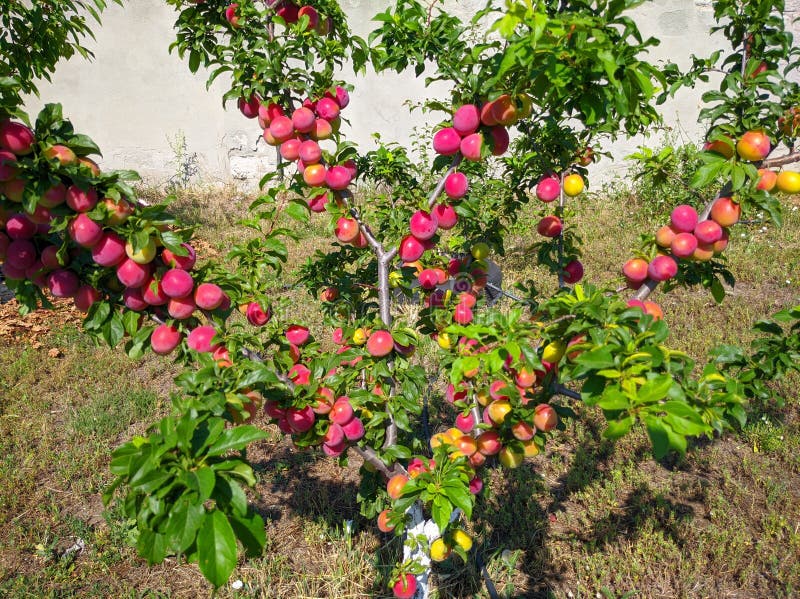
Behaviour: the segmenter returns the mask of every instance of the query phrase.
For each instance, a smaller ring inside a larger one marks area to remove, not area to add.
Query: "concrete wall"
[[[34,113],[46,102],[60,102],[78,130],[89,134],[104,150],[103,168],[133,168],[155,184],[163,184],[180,169],[173,147],[184,137],[187,153],[199,170],[198,179],[204,183],[256,180],[275,163],[275,151],[261,140],[256,122],[244,119],[232,105],[224,111],[220,99],[225,87],[221,79],[206,91],[204,72],[193,77],[175,54],[168,53],[175,13],[161,0],[128,0],[123,7],[112,5],[104,15],[103,27],[96,29],[96,41],[89,44],[97,57],[92,63],[76,58],[60,66],[52,84],[41,85],[41,98],[31,98],[26,105]],[[368,75],[348,78],[357,86],[346,114],[355,127],[345,134],[365,151],[373,146],[371,131],[380,132],[384,140],[405,142],[410,128],[426,123],[423,115],[409,113],[403,102],[446,92],[441,87],[425,90],[423,79],[416,79],[411,75]],[[713,19],[709,3],[693,0],[656,0],[645,3],[634,13],[644,35],[661,38],[663,44],[650,53],[650,61],[669,59],[688,66],[690,53],[705,55],[723,45],[725,39],[709,37],[708,31]],[[697,141],[703,133],[696,121],[701,90],[686,90],[662,109],[672,133],[687,141]],[[390,3],[385,0],[341,0],[341,4],[351,17],[351,26],[356,33],[364,36],[372,29],[371,16]],[[454,11],[467,16],[484,4],[483,0],[462,0],[450,3]],[[639,139],[620,141],[609,146],[614,155],[622,158],[643,141]],[[602,164],[594,170],[605,175],[619,167]]]

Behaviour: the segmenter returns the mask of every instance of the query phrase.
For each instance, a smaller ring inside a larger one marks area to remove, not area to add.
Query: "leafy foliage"
[[[800,368],[800,305],[793,308],[782,310],[773,315],[771,319],[760,319],[753,325],[753,332],[762,334],[751,343],[751,352],[736,346],[727,345],[715,348],[711,353],[711,357],[720,370],[741,383],[745,397],[766,408],[773,403],[781,407],[785,400],[774,392],[774,383],[781,381],[787,374]]]
[[[242,485],[254,486],[255,478],[252,468],[241,456],[231,454],[266,436],[265,432],[253,426],[226,427],[226,420],[207,411],[187,411],[178,416],[167,417],[155,425],[149,437],[135,437],[112,454],[111,471],[117,478],[103,496],[108,504],[114,490],[123,484],[127,489],[123,508],[127,517],[136,521],[138,534],[137,551],[151,563],[159,563],[169,554],[184,555],[189,562],[198,562],[202,573],[217,588],[227,581],[237,562],[237,538],[250,556],[261,554],[266,540],[263,520],[248,502]]]
[[[4,2],[0,9],[0,28],[3,32],[0,38],[0,117],[5,113],[20,116],[16,110],[21,103],[19,94],[37,93],[36,80],[44,79],[49,81],[58,62],[78,54],[86,58],[92,57],[91,51],[86,48],[83,39],[91,36],[90,21],[100,22],[100,14],[110,3],[106,0],[35,0],[29,3],[15,2]],[[117,4],[121,4],[121,0],[113,0]]]
[[[193,72],[208,66],[210,83],[224,73],[232,83],[224,99],[236,99],[247,116],[260,119],[265,139],[280,143],[266,121],[327,100],[346,107],[346,86],[335,78],[347,62],[360,72],[369,61],[377,71],[413,69],[452,86],[452,97],[424,103],[426,109],[446,114],[441,127],[449,127],[454,106],[470,102],[480,111],[501,98],[514,110],[513,118],[481,119],[476,128],[482,146],[470,156],[461,148],[417,164],[400,144],[384,143],[364,154],[342,138],[339,115],[330,118],[330,140],[317,158],[291,172],[268,173],[244,223],[254,235],[231,248],[228,265],[207,262],[192,270],[193,282],[215,282],[227,300],[180,319],[156,308],[150,315],[184,333],[211,325],[207,347],[182,345],[176,358],[188,367],[178,378],[172,414],[114,452],[111,468],[117,478],[103,497],[108,502],[120,488],[125,515],[136,521],[139,552],[153,564],[174,553],[196,563],[215,588],[223,585],[235,567],[239,543],[248,554],[259,555],[265,545],[263,522],[247,502],[244,488],[256,482],[245,448],[266,434],[246,422],[260,406],[299,448],[317,447],[342,460],[350,447],[366,460],[358,500],[369,517],[388,505],[388,522],[402,535],[409,512],[428,515],[443,539],[466,560],[471,541],[458,526],[459,515],[470,517],[481,482],[478,468],[497,462],[511,469],[538,452],[574,413],[569,400],[599,407],[607,420],[606,438],[618,439],[638,424],[648,431],[656,457],[687,450],[690,438],[715,435],[745,422],[749,400],[769,397],[767,381],[797,367],[798,335],[798,308],[755,325],[768,336],[755,343],[752,357],[735,348],[721,347],[698,375],[692,358],[667,346],[668,326],[605,289],[564,282],[565,261],[579,255],[581,239],[570,230],[535,246],[537,261],[559,275],[559,292],[541,298],[534,283],[521,285],[521,306],[497,310],[478,297],[487,286],[490,244],[502,255],[504,237],[543,174],[558,171],[559,217],[567,217],[564,183],[568,174],[586,175],[597,137],[641,132],[659,121],[656,105],[679,87],[706,76],[720,58],[727,73],[719,91],[707,94],[710,141],[732,141],[756,120],[784,114],[798,89],[777,84],[777,56],[797,54],[776,15],[781,2],[714,3],[724,34],[747,41],[742,52],[696,61],[690,73],[657,69],[641,57],[657,40],[644,38],[626,11],[641,3],[631,0],[491,2],[468,23],[431,4],[402,0],[376,16],[377,28],[366,41],[351,35],[337,1],[316,0],[292,19],[285,3],[243,1],[232,4],[167,0],[179,11],[174,47]],[[45,157],[53,144],[65,145],[81,158],[100,151],[91,140],[75,132],[57,105],[47,105],[35,122],[36,147],[13,163],[26,189],[18,202],[3,187],[0,208],[33,214],[50,185],[68,183],[132,205],[126,221],[114,222],[105,201],[86,215],[129,243],[131,254],[162,245],[158,269],[167,270],[166,251],[185,257],[192,231],[170,216],[167,205],[137,206],[129,172],[101,173],[79,163]],[[50,226],[35,242],[57,245],[61,262],[102,296],[89,310],[84,328],[96,338],[138,357],[152,344],[153,326],[127,305],[113,268],[100,266],[66,234],[76,212],[56,206]],[[641,149],[642,182],[666,197],[677,180],[689,203],[719,181],[747,207],[759,206],[779,220],[778,200],[756,189],[756,165],[720,153]],[[315,255],[296,272],[297,282],[324,299],[325,326],[333,329],[334,350],[303,326],[271,313],[266,288],[281,274],[288,255],[284,217],[305,225],[320,208],[334,231],[343,221],[360,235]],[[51,45],[29,67],[0,70],[3,111],[22,116],[16,105],[32,75],[47,76],[60,55],[82,50],[74,35],[88,31],[80,18],[60,33],[36,32]],[[441,371],[460,426],[430,438],[433,461],[416,425],[429,387]],[[408,234],[410,218],[435,207],[452,208],[459,220],[424,239],[423,262],[398,260],[399,241]],[[703,284],[719,302],[732,277],[721,260],[682,263],[674,284]],[[355,168],[365,193],[309,182],[304,173],[315,164]],[[25,276],[12,284],[26,311],[48,303],[47,297]],[[438,206],[447,175],[469,176],[469,192]],[[413,354],[422,334],[432,335],[441,350],[429,370]],[[509,157],[501,158],[506,125],[520,132]],[[429,538],[408,538],[406,552],[430,551]],[[644,236],[639,254],[652,258],[658,251],[651,236]],[[419,574],[423,566],[408,556],[397,572]],[[423,306],[401,314],[394,301],[402,296]],[[13,36],[0,39],[15,59],[23,51]],[[62,1],[60,16],[81,6],[96,16],[88,3]],[[317,141],[291,123],[297,141]],[[783,129],[774,137],[790,148],[792,135]],[[155,277],[140,292],[158,292]],[[423,286],[424,271],[438,283]],[[765,92],[773,99],[757,107]]]

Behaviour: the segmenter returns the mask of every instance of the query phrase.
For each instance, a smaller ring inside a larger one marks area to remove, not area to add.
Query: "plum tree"
[[[361,510],[383,530],[404,537],[403,556],[389,582],[397,596],[427,596],[431,560],[474,550],[461,520],[470,518],[486,467],[519,468],[562,429],[572,400],[600,407],[607,420],[606,437],[619,438],[640,422],[648,432],[656,456],[687,449],[687,438],[717,433],[741,423],[757,375],[738,376],[749,365],[741,353],[729,352],[730,361],[709,361],[698,377],[691,359],[667,347],[665,314],[648,296],[659,286],[703,284],[718,298],[721,277],[731,276],[717,259],[742,211],[761,209],[779,216],[779,201],[761,184],[760,168],[778,168],[795,160],[790,129],[764,116],[783,114],[797,103],[798,85],[768,86],[775,96],[766,107],[751,100],[761,85],[776,77],[774,54],[797,55],[789,36],[768,13],[747,4],[716,0],[715,10],[734,24],[725,30],[735,49],[723,64],[741,63],[717,98],[703,164],[691,184],[700,189],[720,177],[729,179],[705,206],[680,205],[622,268],[629,285],[637,290],[631,300],[581,281],[584,275],[579,239],[569,227],[570,204],[584,191],[595,143],[621,134],[641,132],[658,120],[656,88],[674,91],[700,74],[649,65],[640,55],[657,41],[642,39],[621,3],[600,2],[601,9],[512,2],[486,8],[492,35],[441,10],[404,0],[377,16],[370,44],[350,34],[344,14],[334,1],[229,4],[167,0],[180,9],[176,47],[194,72],[202,66],[232,75],[227,94],[286,162],[283,178],[268,172],[248,223],[261,234],[232,248],[226,265],[197,260],[190,233],[165,207],[138,203],[129,172],[103,172],[87,157],[100,151],[85,137],[75,133],[57,105],[47,105],[31,128],[20,108],[20,91],[31,91],[32,75],[52,70],[55,61],[41,59],[30,73],[10,63],[0,72],[17,76],[0,80],[1,260],[24,312],[49,304],[49,297],[71,297],[86,315],[85,330],[132,355],[173,353],[187,368],[176,380],[175,410],[150,435],[115,450],[110,467],[117,478],[104,497],[108,502],[118,488],[139,532],[138,552],[153,563],[175,553],[196,561],[213,586],[224,584],[234,568],[238,540],[249,554],[264,551],[264,523],[244,498],[243,486],[256,478],[242,450],[266,434],[249,421],[261,396],[266,417],[298,446],[335,458],[351,451],[362,458]],[[350,101],[346,85],[332,75],[347,60],[359,71],[369,60],[376,71],[413,69],[453,83],[451,97],[425,103],[442,116],[427,144],[434,153],[433,164],[416,165],[405,149],[385,144],[363,154],[345,139],[339,122]],[[325,214],[333,250],[314,255],[298,277],[324,313],[337,347],[329,352],[289,310],[273,311],[264,291],[268,273],[280,273],[291,232],[274,225],[285,216],[303,223]],[[490,256],[504,250],[504,233],[523,207],[537,199],[555,209],[540,220],[535,258],[558,278],[558,291],[548,298],[523,285],[508,310],[493,309],[482,295],[489,288]],[[415,425],[430,375],[442,376],[455,425],[424,440]],[[428,373],[413,351],[426,335],[437,341],[436,373]],[[422,304],[414,320],[399,319],[392,288]],[[795,177],[776,175],[776,185],[791,193],[798,184]],[[749,33],[766,27],[771,28],[746,49],[738,49]],[[785,157],[769,158],[776,147],[791,148]],[[156,511],[145,499],[155,493],[160,497]],[[440,37],[418,35],[418,31],[447,32]],[[18,60],[22,50],[12,47],[6,55]]]

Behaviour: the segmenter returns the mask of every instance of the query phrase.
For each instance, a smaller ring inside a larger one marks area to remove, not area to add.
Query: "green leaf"
[[[702,434],[709,431],[710,427],[703,421],[701,413],[690,405],[680,401],[668,401],[659,407],[667,414],[664,419],[672,428],[675,432],[683,435],[694,436]]]
[[[244,481],[248,485],[252,487],[255,485],[255,478],[252,467],[247,463],[239,459],[231,459],[211,465],[211,468],[216,471],[221,471],[228,472]]]
[[[614,357],[609,347],[599,347],[588,352],[584,352],[577,357],[575,362],[589,369],[598,369],[609,368],[615,365]]]
[[[263,430],[251,425],[246,425],[228,429],[223,432],[213,445],[208,448],[208,456],[216,456],[221,455],[232,449],[236,449],[240,450],[246,447],[249,443],[267,438],[268,434]]]
[[[467,519],[471,518],[474,501],[474,497],[470,492],[468,487],[462,484],[458,484],[453,482],[449,482],[441,485],[451,503],[463,511]]]
[[[150,494],[154,492],[165,484],[167,481],[171,481],[174,477],[172,473],[168,471],[166,472],[159,470],[154,470],[140,476],[135,477],[135,482],[133,478],[132,478],[129,484],[136,487],[137,491]]]
[[[150,565],[161,563],[164,559],[166,555],[167,545],[167,535],[158,533],[149,529],[140,530],[139,537],[137,541],[137,551],[139,555],[146,559]]]
[[[182,238],[173,231],[165,231],[160,233],[161,240],[166,248],[178,255],[187,255],[188,253],[186,249],[181,245],[183,242]]]
[[[636,403],[641,404],[650,404],[661,400],[665,398],[673,383],[672,376],[668,374],[664,374],[648,381],[641,386],[637,392]]]
[[[202,502],[196,503],[185,494],[176,501],[170,512],[165,532],[168,539],[170,549],[175,552],[185,552],[195,541],[197,533],[204,521],[206,513]]]
[[[75,134],[68,140],[66,145],[72,149],[78,156],[83,156],[92,154],[103,156],[99,148],[93,140],[84,134]]]
[[[119,312],[115,312],[109,320],[104,325],[102,329],[102,334],[104,339],[111,348],[116,347],[125,335],[125,330],[121,314]]]
[[[192,49],[190,53],[189,62],[189,68],[192,73],[196,73],[200,65],[201,60],[202,56],[197,50]]]
[[[197,488],[201,501],[204,501],[210,497],[216,482],[216,474],[210,467],[203,467],[189,474],[196,480]]]
[[[669,441],[665,427],[661,421],[654,417],[647,416],[644,419],[648,434],[651,440],[653,448],[653,455],[658,460],[662,459],[667,453],[669,449]]]
[[[626,410],[630,408],[630,398],[617,386],[608,386],[603,392],[601,399],[597,403],[598,406],[607,411]]]
[[[139,329],[139,322],[142,315],[132,310],[127,310],[122,314],[123,328],[127,334],[133,336]]]
[[[611,420],[607,422],[607,427],[602,434],[604,438],[613,440],[618,439],[627,434],[631,429],[635,421],[634,417],[628,417],[621,420]]]
[[[220,510],[214,509],[205,515],[206,516],[197,536],[197,544],[200,570],[208,581],[217,588],[226,583],[237,563],[237,551],[235,534],[227,517]]]
[[[706,163],[697,169],[690,182],[691,187],[698,189],[702,188],[710,184],[719,176],[720,172],[727,164],[724,159],[721,159]]]
[[[655,459],[660,459],[664,457],[670,449],[675,450],[682,454],[686,451],[687,444],[685,436],[678,433],[665,421],[657,417],[646,415],[643,419],[647,428],[653,447],[653,451]]]
[[[61,104],[53,104],[46,104],[39,114],[38,114],[35,127],[37,131],[49,129],[55,124],[63,120],[63,112]]]
[[[244,547],[246,552],[247,557],[258,557],[262,554],[266,541],[266,534],[264,522],[260,515],[251,509],[246,515],[231,514],[229,518],[233,529],[237,537]]]
[[[219,504],[228,506],[232,509],[232,513],[236,513],[243,515],[247,513],[248,508],[247,499],[244,491],[238,483],[224,476],[220,476],[216,481],[216,485],[214,491],[214,498]]]
[[[726,293],[724,287],[718,278],[714,277],[712,280],[710,289],[712,296],[718,305],[722,303],[725,297]]]
[[[437,525],[440,531],[444,531],[448,524],[454,508],[448,499],[444,495],[438,494],[433,499],[431,510],[432,518]]]
[[[285,211],[288,216],[297,221],[303,224],[309,222],[309,209],[307,203],[296,200],[292,200],[286,207]]]

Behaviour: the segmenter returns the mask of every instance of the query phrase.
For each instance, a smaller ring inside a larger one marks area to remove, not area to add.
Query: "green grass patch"
[[[641,430],[614,444],[602,438],[603,421],[595,410],[578,408],[580,418],[549,442],[546,452],[514,471],[486,471],[487,493],[480,498],[471,527],[477,548],[502,597],[605,597],[721,596],[792,597],[800,590],[800,395],[800,376],[777,385],[786,400],[750,422],[740,434],[695,443],[686,457],[652,461],[646,436]],[[98,497],[111,478],[108,468],[109,452],[167,412],[174,368],[167,360],[151,357],[133,363],[118,351],[95,347],[75,328],[59,326],[56,314],[39,348],[19,341],[0,348],[0,597],[199,597],[211,592],[195,567],[171,561],[151,568],[133,553],[131,524],[119,518],[118,504],[105,511]],[[271,436],[248,452],[260,480],[250,499],[266,519],[268,541],[265,557],[241,562],[231,581],[241,580],[241,588],[224,587],[218,597],[308,598],[313,597],[384,597],[390,570],[401,550],[398,541],[379,535],[373,523],[358,517],[356,503],[358,459],[341,469],[334,461],[296,450],[271,426]],[[716,305],[707,290],[678,290],[668,295],[656,292],[671,328],[671,344],[702,362],[709,349],[719,343],[748,344],[752,321],[800,301],[800,212],[788,206],[782,230],[758,224],[736,226],[727,257],[737,282],[722,305]],[[594,190],[571,202],[575,215],[567,225],[583,238],[587,280],[614,288],[623,283],[619,270],[644,232],[654,232],[671,203],[662,196],[642,197],[641,192]],[[199,229],[202,255],[219,257],[252,233],[236,224],[252,198],[207,190],[181,193],[173,207]],[[311,322],[317,334],[324,332],[316,305],[304,290],[293,288],[293,271],[318,249],[326,252],[332,242],[325,216],[314,216],[309,227],[295,226],[301,241],[289,243],[291,262],[271,293],[290,317]],[[555,277],[533,264],[531,247],[537,240],[534,224],[551,208],[532,201],[512,228],[503,265],[505,287],[533,278],[544,294],[555,289]],[[488,597],[474,556],[466,565],[451,559],[435,567],[436,598]],[[449,427],[447,405],[440,401],[441,381],[436,381],[431,401],[432,431]],[[417,359],[435,374],[435,346],[426,339],[417,350]],[[63,558],[79,538],[86,544],[82,552]]]

